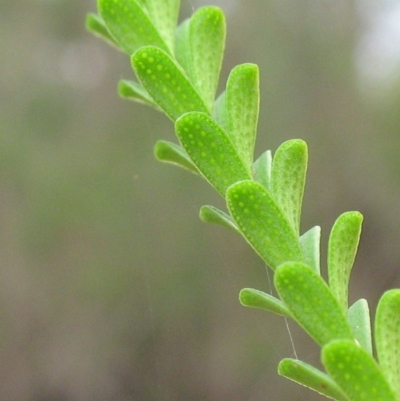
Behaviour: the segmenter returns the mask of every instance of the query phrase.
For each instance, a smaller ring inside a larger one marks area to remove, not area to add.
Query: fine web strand
[[[286,316],[284,318],[286,327],[289,337],[291,345],[292,345],[293,353],[296,359],[298,360],[298,356],[296,350],[293,337],[291,332],[288,320]],[[271,278],[269,268],[270,267],[266,266],[266,270],[267,280],[269,288],[269,291],[270,295],[273,295]]]

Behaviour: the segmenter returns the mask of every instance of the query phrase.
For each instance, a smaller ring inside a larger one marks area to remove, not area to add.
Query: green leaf
[[[278,366],[278,373],[283,376],[315,391],[329,398],[339,401],[350,401],[347,397],[333,380],[331,377],[312,366],[306,363],[296,359],[286,358],[281,361]]]
[[[230,229],[237,233],[240,233],[238,228],[230,216],[222,211],[212,206],[208,205],[203,205],[200,210],[200,219],[207,223],[212,223],[220,225]]]
[[[143,86],[160,108],[174,121],[183,114],[190,111],[197,111],[208,112],[203,102],[196,91],[186,77],[179,66],[163,51],[153,46],[148,46],[140,48],[132,57],[132,66],[140,81]]]
[[[178,19],[180,0],[147,0],[141,2],[145,3],[146,9],[150,18],[156,29],[170,50],[172,55],[174,51],[175,33]]]
[[[114,39],[108,30],[103,20],[98,14],[88,13],[86,19],[86,29],[93,34],[98,37],[104,40],[109,44],[119,49],[120,49],[119,45]]]
[[[297,237],[294,233],[289,223],[267,190],[260,183],[253,181],[243,181],[235,184],[230,187],[227,192],[227,198],[228,208],[233,218],[240,229],[244,237],[267,264],[273,270],[282,263],[289,260],[303,261],[303,257]]]
[[[219,78],[225,44],[226,26],[224,14],[220,8],[210,6],[206,6],[198,9],[191,17],[189,23],[189,44],[191,68],[188,70],[189,75],[202,98],[209,112],[211,113]]]
[[[267,191],[271,192],[271,178],[272,160],[272,156],[271,151],[268,150],[261,155],[253,164],[253,169],[254,179],[263,185]]]
[[[396,401],[396,397],[372,356],[359,346],[352,341],[344,340],[336,340],[326,345],[322,351],[322,361],[327,371],[351,401]]]
[[[206,114],[197,112],[183,114],[176,122],[175,127],[176,133],[183,147],[189,155],[191,159],[202,174],[219,193],[224,197],[227,188],[235,182],[251,178],[242,163],[225,132],[219,127],[211,117]]]
[[[249,170],[250,172],[252,166],[255,141],[257,132],[257,127],[259,111],[259,73],[258,66],[254,64],[242,64],[232,69],[227,82],[226,95],[226,106],[228,122],[228,133],[230,136],[233,144],[236,148],[239,155]]]
[[[147,14],[136,1],[132,0],[128,1],[120,0],[98,0],[98,9],[109,31],[115,40],[129,55],[133,54],[136,50],[143,46],[152,45],[156,46],[168,52],[170,51],[165,43],[150,20]]]
[[[239,298],[240,301],[243,306],[261,309],[283,316],[290,317],[291,315],[289,311],[285,306],[280,300],[273,296],[258,290],[249,288],[245,288],[240,291]]]
[[[128,80],[120,80],[118,87],[118,93],[122,98],[132,100],[155,108],[160,110],[157,104],[153,100],[146,90],[143,87],[143,86],[136,82]]]
[[[383,373],[400,399],[400,289],[394,289],[388,291],[383,294],[378,304],[375,320],[375,335],[377,355]]]
[[[214,104],[213,112],[212,115],[213,117],[220,126],[227,132],[228,130],[228,119],[226,109],[226,91],[223,91],[218,97]]]
[[[178,62],[187,75],[191,80],[193,76],[192,69],[192,65],[190,49],[189,37],[190,19],[187,19],[180,23],[176,30],[175,49],[175,57]]]
[[[277,150],[273,158],[271,178],[271,186],[273,195],[277,203],[282,209],[296,234],[298,234],[300,222],[301,208],[304,190],[306,175],[308,157],[307,146],[305,142],[301,140],[291,140],[283,143]]]
[[[368,353],[372,355],[372,345],[371,330],[370,315],[369,311],[368,302],[364,299],[359,299],[349,308],[348,313],[348,317],[349,323],[355,337],[358,342]]]
[[[161,161],[171,163],[177,165],[197,174],[198,172],[184,149],[183,150],[180,146],[168,141],[159,140],[156,144],[154,150],[154,154],[157,159]]]
[[[348,290],[350,274],[355,258],[360,236],[363,217],[359,212],[347,212],[338,217],[334,224],[329,238],[328,249],[328,267],[329,285],[332,291],[344,313],[347,313],[348,303]]]
[[[340,338],[345,339],[353,339],[352,333],[346,319],[341,310],[336,300],[331,293],[324,280],[308,266],[303,263],[293,262],[287,262],[277,268],[275,274],[275,285],[279,295],[300,326],[320,345],[324,345],[330,341]]]
[[[300,237],[300,244],[304,257],[306,264],[312,268],[317,274],[320,274],[320,245],[321,229],[318,225],[309,230]]]

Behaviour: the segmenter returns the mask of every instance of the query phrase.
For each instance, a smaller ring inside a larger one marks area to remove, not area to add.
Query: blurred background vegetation
[[[158,112],[119,99],[116,92],[117,79],[132,77],[128,58],[84,31],[85,14],[96,9],[95,0],[0,0],[0,399],[15,401],[188,401],[320,400],[324,399],[276,375],[278,361],[294,354],[283,318],[241,307],[236,298],[241,288],[250,286],[268,291],[268,279],[263,264],[242,239],[219,227],[203,224],[197,217],[202,204],[222,205],[222,200],[203,181],[185,171],[156,162],[151,151],[156,139],[174,139],[172,124]],[[226,56],[221,82],[223,88],[229,70],[238,63],[253,62],[260,65],[262,100],[256,156],[290,138],[303,138],[309,143],[310,157],[302,230],[317,224],[322,226],[324,259],[328,233],[337,215],[347,210],[360,210],[365,216],[363,236],[351,283],[351,300],[369,298],[372,313],[383,290],[400,286],[400,109],[400,1],[336,0],[221,0],[212,2],[226,10],[228,29]],[[319,366],[318,349],[298,328],[290,325],[299,358]],[[182,19],[206,1],[182,0]]]

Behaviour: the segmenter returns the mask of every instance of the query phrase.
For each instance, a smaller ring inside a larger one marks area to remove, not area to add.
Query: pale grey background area
[[[203,203],[223,207],[223,201],[199,177],[155,161],[152,148],[158,138],[174,140],[172,125],[164,116],[144,107],[119,99],[115,89],[119,78],[132,78],[128,58],[87,33],[84,28],[85,13],[95,10],[95,0],[1,0],[0,9],[0,399],[14,401],[223,401],[311,401],[324,399],[279,377],[275,371],[280,358],[294,356],[285,324],[282,318],[241,307],[236,297],[243,286],[268,290],[268,279],[263,264],[242,239],[221,228],[203,224],[198,218],[198,210]],[[351,302],[363,296],[369,299],[373,314],[379,295],[386,289],[400,286],[400,233],[400,79],[397,16],[400,2],[310,0],[288,1],[222,0],[214,2],[227,12],[228,38],[220,89],[233,65],[249,61],[260,65],[262,101],[256,155],[291,138],[303,138],[309,143],[310,159],[302,226],[303,232],[316,224],[323,226],[323,259],[329,229],[340,212],[359,209],[365,216],[363,236],[351,284]],[[292,323],[291,328],[299,358],[319,366],[318,348]],[[184,0],[182,16],[207,3]]]

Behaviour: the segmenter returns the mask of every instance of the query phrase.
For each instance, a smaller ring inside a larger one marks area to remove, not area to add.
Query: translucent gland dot
[[[142,54],[142,58],[144,59],[148,58],[148,56],[147,52],[143,52]]]
[[[146,69],[146,73],[149,75],[152,74],[152,70],[150,69]]]
[[[157,68],[158,71],[162,71],[163,70],[163,66],[159,64],[158,64],[156,68]]]
[[[154,57],[149,57],[149,59],[148,59],[150,63],[153,63],[154,61]]]

